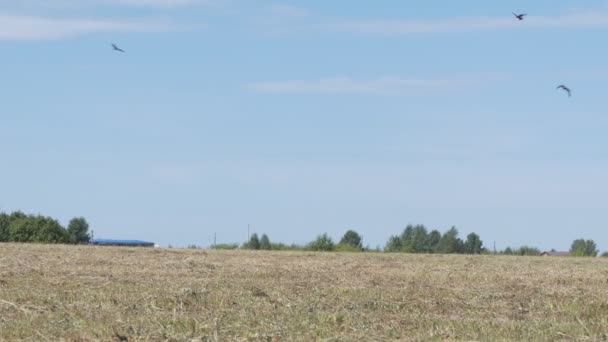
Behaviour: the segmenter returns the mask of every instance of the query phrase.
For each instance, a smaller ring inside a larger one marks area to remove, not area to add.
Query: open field
[[[446,340],[599,340],[608,338],[608,261],[599,259],[522,257],[357,254],[181,250],[172,250],[0,244],[0,340],[130,340],[358,340],[363,339]]]

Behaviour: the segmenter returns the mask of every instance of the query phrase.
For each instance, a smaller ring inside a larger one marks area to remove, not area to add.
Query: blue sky
[[[336,239],[349,227],[362,233],[366,245],[379,246],[410,223],[444,231],[455,224],[463,236],[475,230],[489,247],[528,244],[545,249],[567,249],[574,238],[594,238],[601,248],[607,249],[608,143],[605,93],[608,19],[608,1],[513,1],[491,4],[486,1],[375,1],[113,0],[0,1],[0,57],[3,79],[1,126],[0,207],[3,211],[20,210],[57,217],[64,223],[74,216],[86,216],[97,237],[149,239],[165,245],[210,244],[216,232],[219,242],[244,242],[248,227],[277,241],[303,243],[326,231]],[[572,99],[554,88],[563,83],[573,88]],[[528,12],[526,20],[518,23],[510,12]],[[111,50],[111,42],[127,50],[124,55]]]

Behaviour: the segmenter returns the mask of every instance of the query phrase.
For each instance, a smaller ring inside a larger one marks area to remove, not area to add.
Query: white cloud
[[[577,29],[608,28],[608,11],[587,11],[585,12],[574,12],[558,16],[535,16],[531,15],[521,22],[507,15],[503,17],[467,17],[432,20],[371,20],[343,21],[331,24],[329,26],[340,31],[373,34],[383,34],[392,35],[434,33],[439,33],[508,30],[539,29]]]
[[[97,33],[120,32],[146,32],[165,31],[174,29],[171,24],[164,22],[132,20],[114,20],[49,18],[20,15],[0,15],[0,40],[48,40],[73,37]]]
[[[418,91],[434,91],[473,85],[480,83],[482,80],[436,79],[408,79],[392,77],[388,77],[366,80],[345,77],[341,78],[327,78],[316,80],[298,80],[282,81],[260,82],[252,84],[251,88],[255,91],[263,93],[288,94],[310,93],[331,94],[377,94],[394,95],[405,94]]]

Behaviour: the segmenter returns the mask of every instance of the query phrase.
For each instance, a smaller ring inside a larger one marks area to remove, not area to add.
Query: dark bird
[[[513,14],[517,19],[521,21],[525,19],[523,18],[528,15],[526,14],[517,14],[513,12]]]
[[[118,51],[124,53],[125,51],[118,47],[114,44],[112,44],[113,49],[116,51]]]
[[[555,89],[561,89],[567,92],[569,97],[571,97],[571,89],[570,89],[564,85],[560,85]]]

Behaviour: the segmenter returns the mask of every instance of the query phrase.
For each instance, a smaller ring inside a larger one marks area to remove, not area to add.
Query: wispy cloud
[[[199,5],[206,5],[215,3],[219,0],[102,0],[99,2],[103,2],[108,4],[125,5],[132,6],[163,7],[168,8],[173,7],[177,7]]]
[[[372,34],[401,35],[411,34],[440,33],[509,30],[540,29],[579,29],[608,28],[608,11],[597,11],[574,12],[557,16],[530,16],[525,20],[520,22],[509,16],[501,17],[467,17],[430,20],[356,20],[335,22],[327,26],[339,31]]]
[[[274,5],[270,7],[270,11],[272,15],[283,17],[294,18],[300,18],[305,17],[310,15],[309,11],[303,8],[290,5],[286,5]]]
[[[343,77],[341,78],[325,78],[317,80],[297,80],[281,81],[261,82],[255,83],[250,86],[254,91],[263,93],[286,94],[303,94],[307,93],[330,94],[375,94],[394,95],[405,94],[418,91],[435,91],[474,85],[482,82],[481,80],[449,79],[409,79],[393,77],[388,77],[366,80]]]
[[[129,20],[111,20],[50,18],[20,15],[5,15],[0,15],[0,40],[48,40],[73,37],[97,33],[118,32],[146,32],[165,31],[175,29],[170,23],[155,21]]]
[[[104,6],[126,6],[130,7],[169,8],[175,8],[202,5],[215,5],[226,2],[228,0],[51,0],[21,0],[17,1],[11,0],[0,0],[0,8],[11,9],[24,9],[22,8],[37,9],[41,8],[48,9],[59,9],[82,8]]]

